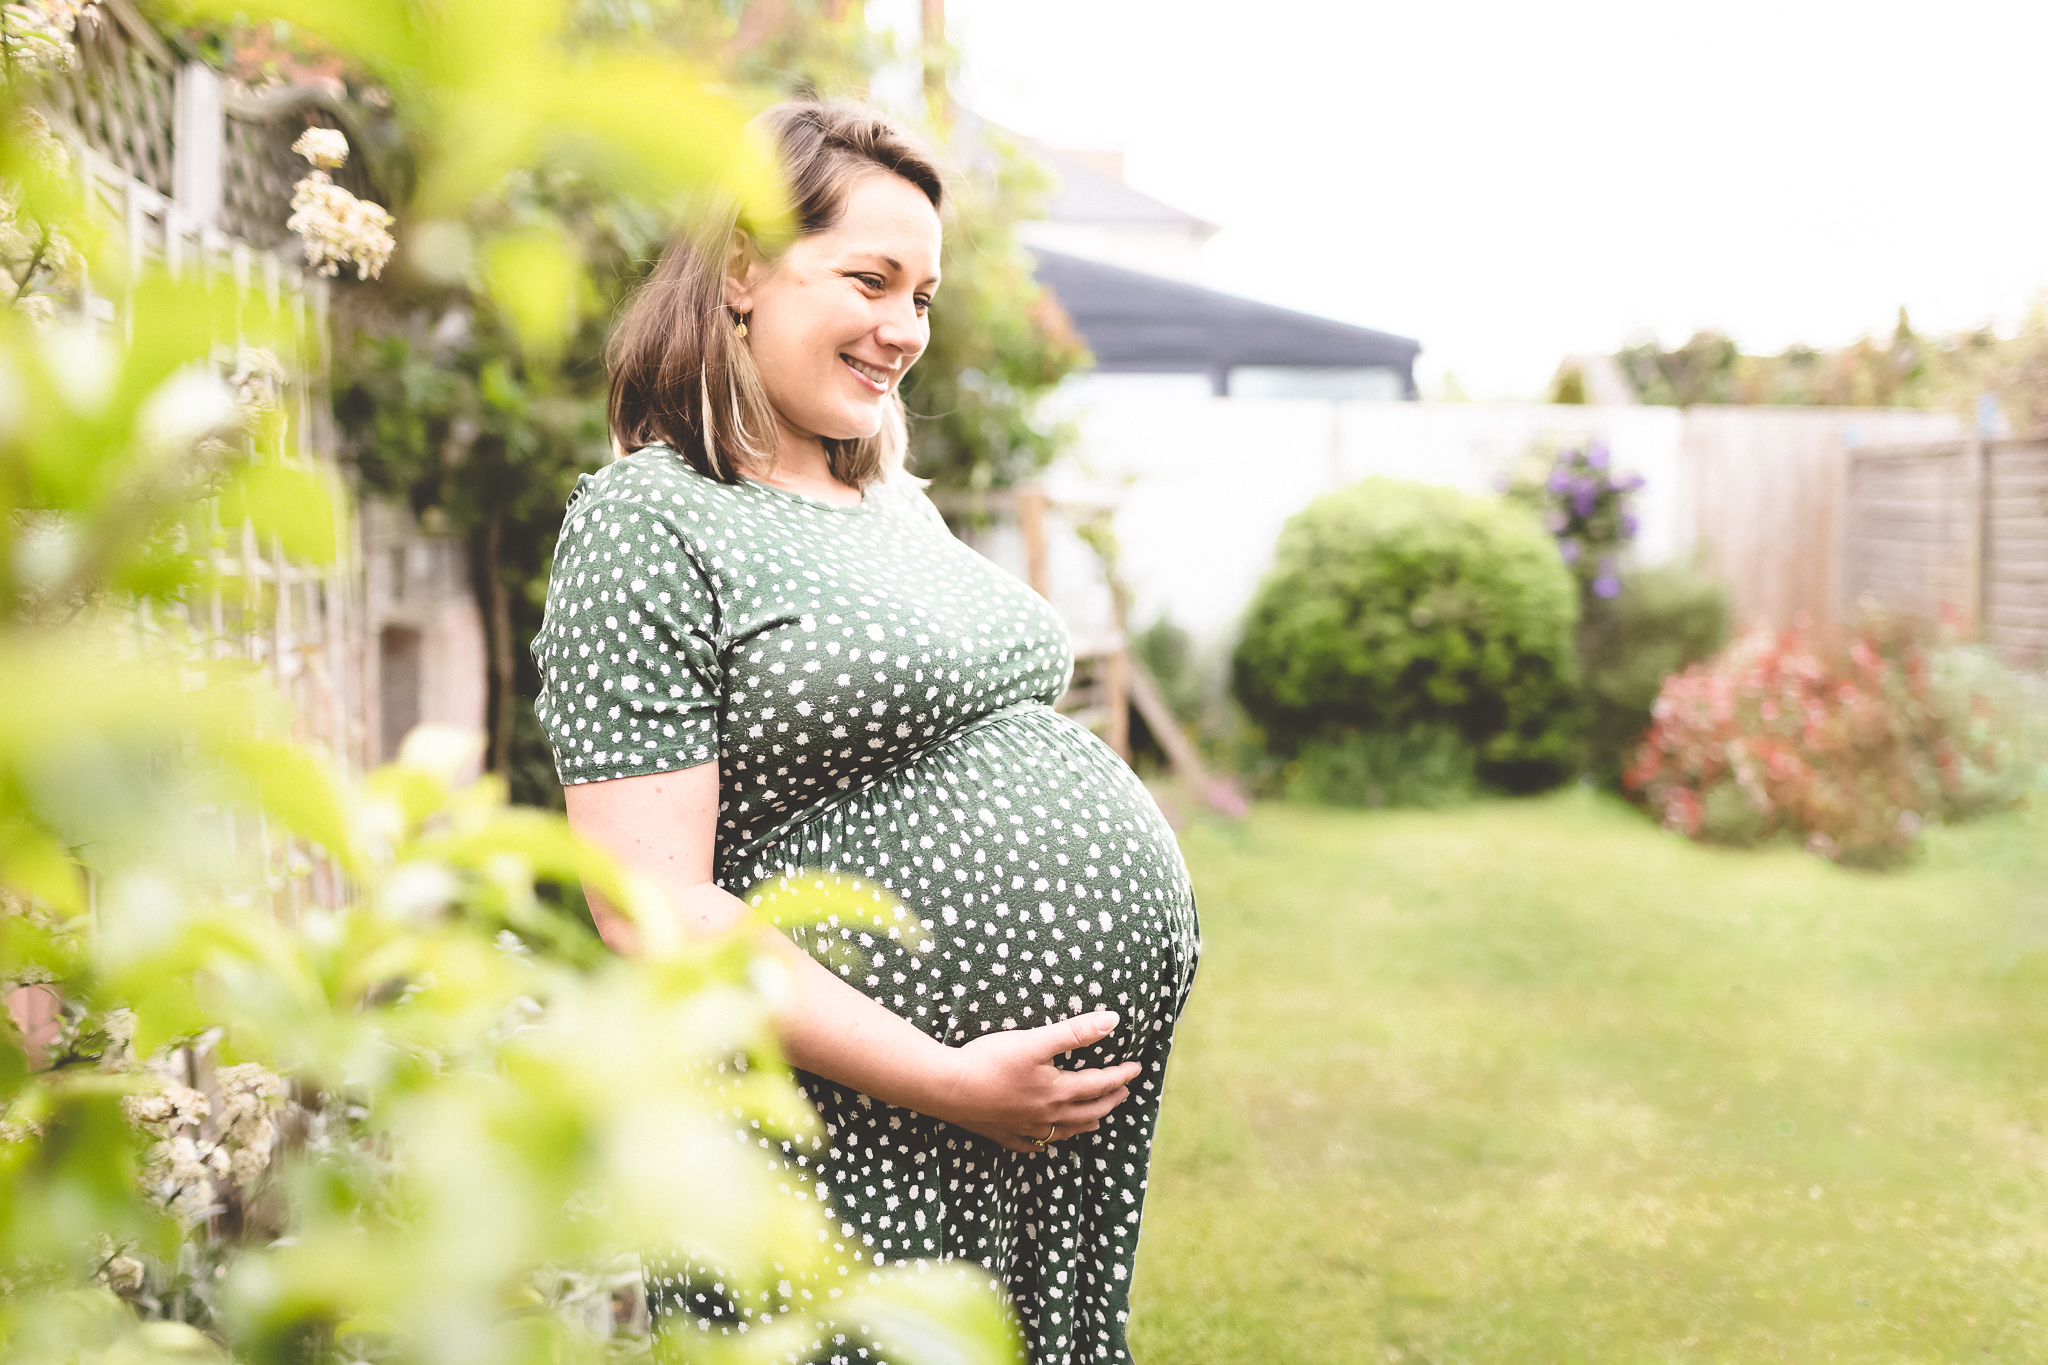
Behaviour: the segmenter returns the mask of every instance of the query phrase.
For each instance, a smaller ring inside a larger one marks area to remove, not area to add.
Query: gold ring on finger
[[[1042,1147],[1054,1140],[1057,1130],[1057,1123],[1049,1125],[1047,1136],[1039,1140],[1039,1145]]]

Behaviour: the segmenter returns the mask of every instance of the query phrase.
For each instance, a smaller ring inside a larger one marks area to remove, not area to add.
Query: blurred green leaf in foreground
[[[118,325],[75,323],[78,281],[29,268],[14,291],[48,306],[0,308],[0,981],[0,1362],[554,1362],[613,1359],[648,1349],[618,1327],[640,1247],[679,1250],[720,1267],[728,1287],[767,1313],[761,1331],[677,1348],[690,1360],[799,1359],[827,1341],[883,1346],[900,1362],[1014,1360],[1007,1315],[977,1266],[895,1273],[840,1260],[819,1205],[792,1197],[774,1145],[817,1126],[777,1053],[770,1012],[777,977],[748,931],[705,942],[664,934],[661,908],[550,814],[507,806],[502,779],[473,780],[475,738],[423,728],[390,766],[356,779],[294,739],[302,720],[217,629],[262,630],[277,605],[277,563],[317,574],[349,540],[332,471],[296,457],[281,394],[302,370],[289,320],[219,276],[102,278]],[[678,184],[748,163],[727,116],[707,111],[688,154],[659,151],[618,128],[632,66],[598,65],[581,80],[534,35],[553,6],[499,4],[277,6],[333,22],[439,112],[422,182],[449,197],[566,137],[626,175],[659,159]],[[45,135],[20,112],[34,85],[11,76],[0,104],[0,192],[22,237],[93,241],[78,204],[31,172]],[[536,888],[585,881],[640,919],[650,952],[620,961]],[[504,120],[487,128],[481,73],[496,71]],[[707,97],[687,83],[672,92],[686,113]]]

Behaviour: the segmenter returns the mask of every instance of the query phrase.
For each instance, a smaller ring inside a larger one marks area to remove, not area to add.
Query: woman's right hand
[[[1114,1012],[1100,1011],[1032,1029],[989,1033],[956,1048],[948,1048],[950,1071],[937,1089],[937,1100],[924,1111],[1021,1153],[1042,1150],[1041,1140],[1056,1141],[1095,1130],[1104,1116],[1129,1097],[1129,1086],[1143,1069],[1135,1061],[1095,1070],[1063,1070],[1053,1063],[1061,1054],[1099,1042],[1116,1028],[1119,1018]]]

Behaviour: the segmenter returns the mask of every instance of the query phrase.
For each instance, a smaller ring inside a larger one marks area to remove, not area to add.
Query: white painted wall
[[[1055,499],[1066,489],[1103,485],[1122,489],[1115,523],[1137,626],[1168,615],[1206,644],[1227,637],[1270,560],[1284,521],[1319,495],[1377,473],[1484,493],[1537,441],[1605,439],[1621,468],[1643,473],[1641,558],[1659,561],[1689,549],[1677,475],[1682,414],[1669,408],[1573,409],[1542,405],[1514,406],[1241,399],[1105,385],[1100,381],[1075,395],[1073,412],[1082,434],[1073,452],[1047,479]]]
[[[1318,495],[1375,474],[1487,493],[1531,449],[1598,439],[1609,447],[1618,469],[1644,475],[1635,561],[1654,564],[1694,554],[1698,519],[1693,491],[1712,470],[1698,470],[1702,446],[1686,441],[1688,414],[1670,407],[1333,402],[1209,397],[1187,382],[1140,382],[1148,377],[1092,376],[1060,396],[1081,431],[1076,448],[1046,479],[1053,497],[1079,489],[1121,489],[1115,523],[1137,628],[1168,614],[1208,646],[1226,640],[1272,556],[1283,523]],[[1952,420],[1938,414],[1836,409],[1826,437],[1875,444],[1896,428],[1899,439],[1916,439]],[[1716,410],[1717,426],[1741,425],[1750,411],[1758,423],[1782,422],[1786,409]]]

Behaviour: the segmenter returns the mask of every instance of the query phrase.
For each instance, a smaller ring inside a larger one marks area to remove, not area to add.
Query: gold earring
[[[741,315],[737,323],[734,334],[737,339],[744,339],[748,334],[748,328],[745,315]]]

